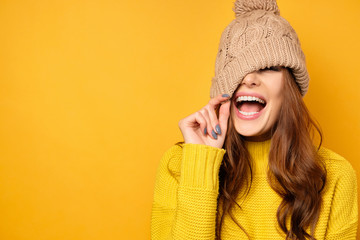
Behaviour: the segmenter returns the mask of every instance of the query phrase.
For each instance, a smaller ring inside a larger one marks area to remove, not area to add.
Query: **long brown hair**
[[[322,202],[322,191],[325,185],[326,177],[326,169],[317,152],[321,145],[322,135],[318,124],[312,119],[300,93],[299,89],[290,70],[282,69],[284,71],[283,100],[278,119],[271,131],[271,142],[268,165],[268,180],[271,187],[282,199],[277,211],[277,220],[281,229],[286,235],[286,239],[302,240],[309,239],[314,239],[314,230],[320,214]],[[235,201],[241,191],[245,194],[239,197],[245,197],[250,189],[252,180],[251,158],[245,146],[245,139],[235,129],[231,115],[228,124],[228,129],[223,147],[226,151],[220,170],[219,177],[220,184],[218,200],[218,208],[216,224],[216,238],[220,239],[224,216],[229,215],[234,222],[248,235],[241,225],[237,222],[232,213],[232,208],[242,206]],[[315,130],[319,134],[320,140],[318,150],[313,146],[313,138]],[[289,230],[286,224],[290,218],[290,226]],[[310,233],[305,230],[310,226]]]

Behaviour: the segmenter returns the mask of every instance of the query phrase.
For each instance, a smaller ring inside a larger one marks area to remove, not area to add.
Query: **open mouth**
[[[264,109],[266,105],[266,101],[265,100],[258,97],[252,96],[238,96],[235,100],[235,105],[236,107],[242,115],[247,116],[252,116],[258,113],[263,109]]]

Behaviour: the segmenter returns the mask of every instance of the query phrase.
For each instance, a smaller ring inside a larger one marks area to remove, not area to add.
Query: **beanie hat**
[[[275,66],[283,66],[291,69],[301,93],[303,97],[308,89],[309,81],[309,77],[306,66],[304,53],[302,51],[299,40],[296,33],[289,23],[283,18],[280,15],[276,0],[236,0],[233,10],[235,13],[236,18],[226,27],[221,36],[220,42],[215,64],[215,76],[213,77],[210,92],[210,97],[212,98],[220,94],[228,94],[231,96],[247,74],[258,70]]]

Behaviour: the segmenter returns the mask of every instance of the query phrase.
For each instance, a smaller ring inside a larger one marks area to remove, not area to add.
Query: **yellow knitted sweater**
[[[183,144],[171,147],[164,155],[158,169],[154,193],[151,224],[151,236],[153,240],[160,239],[175,239],[188,240],[215,239],[215,224],[217,208],[217,200],[219,184],[218,176],[220,165],[226,150],[198,144]],[[326,185],[324,190],[322,210],[315,231],[315,238],[319,240],[323,239],[334,240],[356,239],[358,216],[356,174],[349,162],[337,154],[325,148],[321,148],[319,154],[323,157],[327,171]],[[237,220],[246,231],[251,239],[285,239],[285,234],[280,230],[276,218],[276,212],[281,199],[268,184],[266,174],[270,141],[262,142],[248,142],[247,147],[254,161],[252,186],[245,200],[238,201],[242,208],[235,207],[234,214]],[[249,239],[244,233],[228,216],[224,221],[222,233],[222,239]]]

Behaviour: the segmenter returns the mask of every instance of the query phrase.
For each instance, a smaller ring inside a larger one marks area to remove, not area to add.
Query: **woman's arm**
[[[336,171],[338,172],[339,176],[336,183],[332,201],[326,237],[327,240],[355,240],[357,231],[358,223],[358,213],[357,190],[357,183],[356,174],[350,163],[344,160],[342,165],[338,167]]]
[[[179,121],[179,127],[183,135],[185,144],[180,145],[176,145],[164,154],[159,167],[155,186],[153,207],[152,210],[151,233],[152,239],[184,239],[188,240],[215,239],[216,215],[219,181],[218,177],[220,165],[222,161],[225,152],[222,148],[225,138],[230,107],[229,95],[225,94],[213,98],[200,110]],[[215,111],[219,107],[219,117]]]
[[[188,240],[215,239],[216,214],[218,190],[219,186],[218,174],[220,166],[225,150],[209,146],[189,143],[190,144],[176,145],[169,149],[164,155],[158,169],[154,193],[154,199],[152,211],[151,228],[151,237],[153,240],[160,239],[184,239]]]

